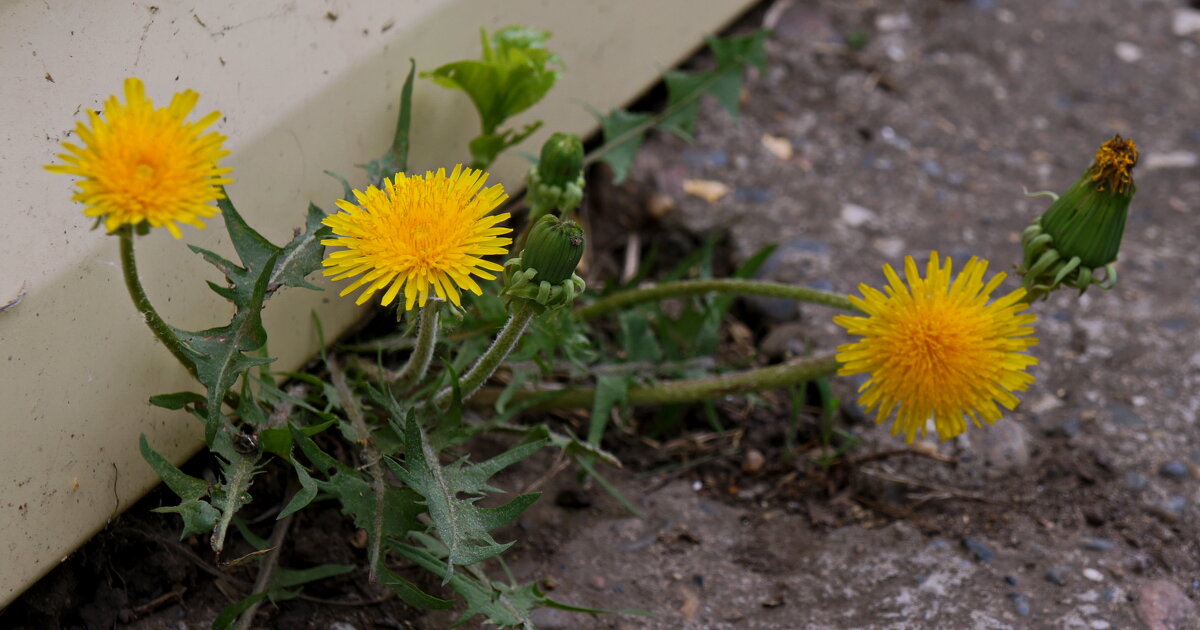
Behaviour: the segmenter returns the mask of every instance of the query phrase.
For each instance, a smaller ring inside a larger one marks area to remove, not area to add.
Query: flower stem
[[[636,288],[612,294],[589,305],[575,308],[575,315],[582,320],[592,319],[614,310],[641,302],[688,295],[701,294],[712,292],[741,294],[794,300],[834,307],[857,313],[858,309],[844,295],[781,283],[730,278],[676,281]]]
[[[463,401],[467,400],[478,391],[483,384],[511,352],[527,327],[534,314],[533,309],[522,302],[515,310],[490,347],[464,375],[460,380],[460,394]],[[448,407],[453,393],[453,389],[448,387],[437,394],[434,400],[434,407],[440,409]]]
[[[439,315],[439,304],[435,302],[421,309],[419,316],[418,333],[415,344],[406,364],[400,373],[396,375],[391,384],[398,389],[403,389],[417,384],[425,377],[432,358],[437,336]]]
[[[727,395],[781,388],[835,374],[841,365],[832,354],[815,357],[794,359],[780,364],[694,379],[656,382],[650,385],[633,387],[628,390],[628,402],[633,405],[658,405],[696,402]],[[561,395],[547,398],[527,408],[539,410],[570,408],[591,408],[595,397],[595,390],[591,388],[563,390]],[[491,406],[504,391],[499,388],[488,388],[478,392],[470,403],[475,406]],[[549,390],[517,390],[508,403],[515,404],[536,397],[545,397]]]
[[[120,256],[125,283],[137,310],[142,314],[147,325],[155,335],[163,344],[189,372],[193,377],[198,379],[196,366],[184,351],[182,343],[172,329],[161,317],[151,303],[141,283],[137,271],[133,239],[133,226],[127,225],[119,229],[118,233],[120,244]]]

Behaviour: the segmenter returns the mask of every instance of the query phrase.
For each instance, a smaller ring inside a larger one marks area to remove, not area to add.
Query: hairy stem
[[[368,542],[368,579],[373,585],[376,581],[377,569],[381,555],[381,540],[383,532],[383,516],[386,488],[386,484],[380,464],[382,457],[371,438],[371,430],[354,394],[346,381],[345,374],[331,354],[326,359],[326,366],[330,374],[330,378],[354,431],[356,442],[360,445],[365,466],[371,474],[374,503],[373,524],[374,530]],[[432,319],[437,319],[435,309]]]
[[[832,354],[809,358],[799,358],[775,365],[750,369],[702,378],[670,381],[660,381],[650,385],[631,387],[628,392],[628,402],[633,405],[658,405],[697,402],[727,395],[781,388],[835,374],[841,365]],[[563,389],[560,395],[546,398],[528,408],[539,410],[570,408],[590,408],[593,404],[596,391],[591,388]],[[480,390],[471,401],[472,406],[492,406],[503,391],[500,387]],[[546,396],[551,390],[518,390],[511,397],[509,404],[516,404],[532,398]]]
[[[120,246],[120,257],[125,283],[136,308],[142,315],[148,327],[163,344],[189,372],[193,377],[198,379],[195,363],[185,353],[181,341],[171,328],[161,317],[151,303],[141,283],[137,270],[133,239],[133,226],[126,225],[118,230]]]
[[[262,560],[251,594],[261,593],[269,588],[276,569],[284,540],[289,530],[294,513],[282,519],[277,521],[267,542],[268,551]],[[248,630],[252,627],[253,619],[263,600],[259,599],[252,604],[241,615],[236,626],[236,630]],[[288,498],[285,503],[295,494],[294,479],[289,485]]]
[[[404,389],[417,384],[425,377],[432,358],[437,336],[440,305],[435,302],[421,309],[419,316],[418,333],[414,347],[404,367],[394,378],[391,384],[398,389]]]
[[[515,310],[490,347],[464,375],[460,380],[460,394],[463,401],[470,399],[510,353],[526,329],[534,314],[533,309],[522,302]],[[449,406],[453,389],[448,387],[437,394],[434,400],[435,408],[442,409]]]
[[[858,309],[844,295],[781,283],[730,278],[717,279],[676,281],[636,288],[612,294],[589,305],[576,308],[574,312],[579,319],[587,320],[636,303],[680,296],[703,294],[712,292],[741,294],[795,300],[839,308],[857,313]]]

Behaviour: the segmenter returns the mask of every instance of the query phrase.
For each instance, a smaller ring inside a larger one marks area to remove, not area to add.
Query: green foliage
[[[599,159],[609,164],[615,175],[616,184],[624,180],[644,139],[645,133],[656,126],[691,142],[701,96],[709,94],[735,119],[738,115],[744,70],[748,65],[764,69],[766,58],[764,43],[768,31],[761,30],[749,36],[723,38],[707,37],[708,47],[716,59],[716,68],[706,72],[691,73],[678,71],[667,71],[663,76],[668,96],[667,106],[658,114],[636,113],[616,108],[605,116],[595,112],[604,133],[605,144],[589,156],[589,161]]]
[[[163,481],[182,500],[178,506],[155,508],[156,512],[179,514],[183,521],[182,539],[193,533],[206,533],[212,530],[219,517],[219,512],[208,503],[202,500],[209,492],[209,484],[202,480],[185,474],[150,446],[143,434],[140,438],[140,448],[142,455]]]
[[[546,48],[545,43],[551,36],[550,32],[529,28],[512,26],[497,30],[489,40],[486,31],[481,29],[482,59],[449,63],[422,75],[445,87],[464,91],[471,99],[480,117],[482,133],[470,142],[470,148],[475,168],[487,168],[502,151],[521,142],[541,126],[540,122],[528,124],[519,131],[513,129],[499,130],[506,120],[526,110],[541,100],[560,76],[561,60]]]
[[[501,553],[513,543],[499,544],[490,536],[490,531],[515,519],[540,495],[536,493],[521,495],[504,505],[491,508],[480,507],[475,503],[487,493],[500,491],[486,483],[500,470],[533,454],[547,443],[545,439],[522,444],[487,461],[471,465],[461,458],[448,466],[441,466],[438,455],[417,421],[410,416],[403,429],[405,448],[404,465],[389,458],[388,464],[395,475],[407,486],[421,495],[435,529],[448,552],[446,579],[450,577],[449,571],[456,565],[472,565]]]

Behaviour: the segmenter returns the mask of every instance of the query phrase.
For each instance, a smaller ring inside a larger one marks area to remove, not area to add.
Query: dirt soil
[[[544,480],[555,456],[546,452],[515,468],[499,484],[517,490],[538,483],[545,496],[497,539],[520,541],[505,555],[518,579],[549,578],[554,598],[585,606],[647,610],[653,617],[537,611],[538,628],[625,629],[1200,628],[1200,258],[1200,115],[1200,10],[1178,0],[779,1],[753,10],[734,31],[772,26],[766,72],[750,72],[739,121],[706,102],[693,145],[665,135],[652,136],[639,158],[639,173],[621,188],[596,184],[586,210],[598,250],[590,274],[619,273],[630,246],[641,252],[656,238],[695,242],[699,234],[726,233],[724,253],[736,264],[769,243],[781,245],[759,276],[845,293],[882,281],[881,265],[937,250],[960,263],[977,254],[1006,272],[1019,260],[1019,233],[1048,203],[1022,190],[1065,190],[1087,165],[1097,146],[1115,133],[1135,138],[1143,154],[1114,292],[1060,293],[1038,306],[1037,382],[1004,421],[946,443],[920,441],[911,449],[847,402],[841,423],[863,442],[831,467],[818,466],[811,415],[802,416],[801,447],[785,448],[789,403],[781,394],[719,401],[725,433],[699,428],[653,443],[631,432],[615,432],[606,443],[627,465],[608,477],[649,516],[636,519],[608,494],[567,472]],[[0,615],[3,628],[203,628],[254,579],[246,566],[218,570],[197,540],[177,541],[177,522],[147,512],[166,498],[154,493]],[[408,610],[357,573],[309,586],[305,597],[259,613],[258,627],[346,630],[449,627],[456,616]],[[752,300],[736,310],[729,326],[733,351],[754,341],[761,361],[847,341],[826,309]],[[363,562],[362,540],[332,505],[300,514],[283,556],[285,566]],[[728,191],[704,200],[689,179],[722,183]],[[838,380],[837,393],[852,402],[854,382]],[[282,482],[265,476],[254,488],[282,490]],[[272,498],[255,496],[267,518]],[[251,526],[263,536],[271,526],[267,519]]]

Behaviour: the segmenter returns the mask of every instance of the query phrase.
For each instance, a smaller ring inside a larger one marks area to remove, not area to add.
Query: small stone
[[[786,138],[775,136],[768,134],[764,134],[761,139],[761,143],[765,149],[777,158],[784,161],[790,160],[793,156],[794,150],[792,143]]]
[[[1114,403],[1109,405],[1109,409],[1115,422],[1120,425],[1131,428],[1144,426],[1145,422],[1130,406],[1123,403]]]
[[[907,29],[912,25],[911,17],[906,13],[895,13],[893,14],[881,14],[875,17],[875,25],[878,30],[884,32],[890,32]]]
[[[596,575],[589,578],[588,582],[593,588],[600,589],[604,589],[606,585],[606,579],[602,576]]]
[[[1017,613],[1020,616],[1029,616],[1031,612],[1028,599],[1024,594],[1013,592],[1008,592],[1007,597],[1012,600]]]
[[[984,543],[974,538],[966,537],[962,539],[963,546],[969,550],[980,562],[987,563],[996,558],[995,553]]]
[[[1030,460],[1030,447],[1031,439],[1028,431],[1022,423],[1012,420],[1004,420],[989,427],[968,433],[971,444],[981,456],[985,474],[993,478],[1002,477],[1025,468]]]
[[[1099,571],[1093,568],[1087,568],[1083,569],[1082,574],[1086,579],[1097,582],[1100,582],[1104,580],[1103,574]]]
[[[1124,477],[1124,484],[1127,489],[1135,492],[1144,490],[1147,486],[1149,482],[1148,478],[1140,472],[1134,471],[1128,471]]]
[[[1172,30],[1175,35],[1183,37],[1191,34],[1200,30],[1200,11],[1188,8],[1179,8],[1173,13]]]
[[[1188,466],[1183,462],[1176,460],[1172,460],[1162,464],[1158,471],[1160,476],[1177,480],[1186,478],[1189,474]]]
[[[358,630],[355,626],[349,623],[341,621],[334,621],[328,626],[328,630]]]
[[[1164,511],[1175,516],[1181,516],[1187,504],[1187,498],[1178,494],[1172,494],[1162,501],[1161,507]]]
[[[699,197],[710,203],[713,203],[719,200],[729,193],[730,187],[722,182],[710,180],[690,179],[685,179],[682,184],[683,191],[689,195]]]
[[[896,259],[904,252],[905,246],[905,241],[901,238],[892,236],[876,238],[872,240],[872,245],[874,249],[885,256],[890,259]]]
[[[1097,619],[1090,622],[1089,627],[1095,630],[1107,630],[1111,627],[1110,623],[1104,620]]]
[[[775,197],[775,193],[769,189],[757,187],[739,187],[734,190],[733,196],[735,200],[750,203],[754,203],[758,204],[767,202],[771,200]]]
[[[1193,152],[1182,150],[1148,154],[1143,161],[1146,169],[1153,170],[1168,168],[1190,168],[1200,164],[1200,156]]]
[[[1181,589],[1169,580],[1159,579],[1145,583],[1136,589],[1136,611],[1147,630],[1170,630],[1189,627],[1185,624],[1194,622],[1200,615],[1195,603],[1189,599]]]
[[[746,451],[743,457],[742,468],[743,472],[749,474],[756,473],[762,469],[766,460],[764,455],[756,449],[753,448]]]
[[[1115,547],[1114,543],[1108,540],[1101,538],[1085,538],[1079,542],[1079,546],[1085,549],[1096,551],[1110,551]]]
[[[870,222],[876,221],[877,217],[874,212],[862,206],[850,203],[842,204],[841,211],[841,219],[848,225],[852,227],[858,227]]]
[[[1138,46],[1129,42],[1119,42],[1115,44],[1114,51],[1117,57],[1122,61],[1129,63],[1134,63],[1142,59],[1143,55],[1142,49]]]
[[[1066,581],[1062,572],[1056,569],[1052,569],[1046,572],[1045,577],[1048,581],[1057,585],[1062,586],[1066,584]]]
[[[1015,586],[1018,584],[1018,580],[1015,576],[1011,575],[1006,575],[1004,578],[1005,582],[1010,585]]]

